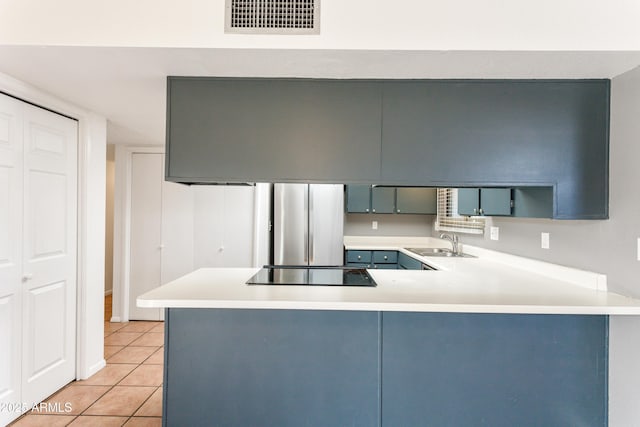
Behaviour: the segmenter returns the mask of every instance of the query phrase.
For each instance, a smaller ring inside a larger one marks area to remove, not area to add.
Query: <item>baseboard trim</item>
[[[118,316],[112,316],[110,320],[110,322],[120,323],[122,321],[120,317]]]
[[[106,361],[105,359],[101,359],[100,361],[93,365],[88,368],[87,374],[85,378],[77,378],[80,380],[85,380],[89,378],[98,372],[106,366]]]

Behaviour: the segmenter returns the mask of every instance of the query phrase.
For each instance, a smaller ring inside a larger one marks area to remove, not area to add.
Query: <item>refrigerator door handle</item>
[[[308,243],[309,265],[314,265],[314,230],[315,226],[314,221],[314,207],[313,186],[308,184],[308,202],[309,208],[308,223],[309,221],[308,227],[309,245]]]
[[[304,261],[306,264],[310,264],[309,241],[310,230],[309,223],[310,222],[309,218],[310,210],[309,212],[310,190],[310,186],[306,184],[304,191],[304,202],[303,200],[304,208],[304,219],[305,217],[304,226],[304,244],[303,242],[304,250]]]

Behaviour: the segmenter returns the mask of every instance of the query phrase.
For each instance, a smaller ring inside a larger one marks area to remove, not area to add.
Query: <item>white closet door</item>
[[[194,268],[217,267],[251,267],[253,254],[254,212],[254,195],[255,187],[249,186],[204,186],[194,187],[194,248]]]
[[[24,181],[23,276],[23,348],[22,362],[23,392],[22,401],[28,403],[39,402],[75,378],[77,217],[77,122],[24,103]]]
[[[192,187],[162,180],[162,243],[161,272],[161,284],[165,284],[193,271],[194,259],[193,235],[194,231],[193,196]]]
[[[161,320],[160,309],[148,308],[140,308],[136,306],[136,298],[140,295],[159,286],[161,282],[161,260],[162,242],[161,238],[162,222],[161,214],[162,200],[163,154],[149,153],[133,153],[131,163],[131,188],[130,251],[129,296],[129,320]]]
[[[0,95],[0,403],[21,403],[21,316],[22,228],[23,135],[20,102],[7,96]],[[5,425],[18,416],[17,412],[0,411],[0,425]]]

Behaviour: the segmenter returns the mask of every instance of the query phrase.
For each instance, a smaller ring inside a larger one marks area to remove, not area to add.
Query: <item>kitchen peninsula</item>
[[[389,241],[375,244],[356,239],[345,239],[345,248],[397,250],[435,267],[438,271],[369,270],[378,285],[374,288],[287,286],[249,286],[244,283],[259,269],[201,269],[139,297],[138,306],[166,308],[164,425],[357,425],[607,425],[608,314],[640,315],[640,301],[605,291],[607,286],[601,275],[466,247],[476,258],[422,258],[405,250],[409,246],[443,246],[440,240],[427,238],[419,242]]]

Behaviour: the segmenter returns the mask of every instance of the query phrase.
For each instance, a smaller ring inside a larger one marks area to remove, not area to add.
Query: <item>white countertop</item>
[[[350,249],[398,250],[440,269],[436,271],[404,270],[369,270],[378,287],[320,286],[285,286],[249,285],[244,284],[260,268],[211,268],[199,269],[165,285],[139,296],[136,303],[140,307],[287,309],[383,311],[494,313],[565,314],[593,314],[640,315],[640,300],[606,291],[606,278],[602,275],[474,248],[464,250],[476,254],[478,258],[449,258],[421,257],[406,251],[406,247],[441,247],[443,242],[432,238],[372,241],[345,238],[345,248]]]

